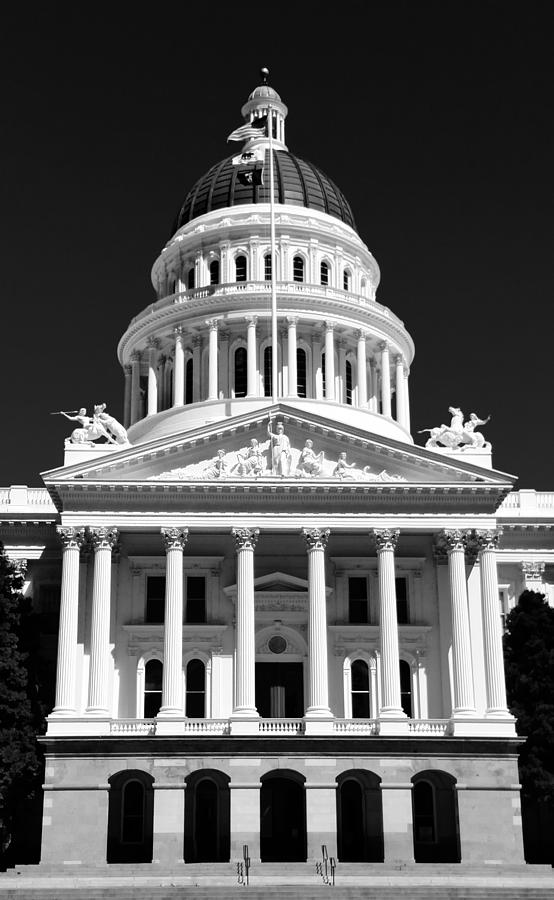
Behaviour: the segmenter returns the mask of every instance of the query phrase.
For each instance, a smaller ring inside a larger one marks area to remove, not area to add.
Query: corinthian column
[[[335,322],[325,322],[325,395],[326,399],[335,400],[335,379],[334,356],[334,332]]]
[[[158,400],[157,368],[156,366],[158,353],[160,345],[159,339],[155,338],[148,338],[148,345],[149,350],[148,373],[147,410],[147,415],[152,415],[157,414]]]
[[[484,642],[485,674],[487,704],[486,715],[492,717],[504,717],[508,716],[502,643],[502,632],[498,601],[499,595],[496,556],[500,532],[492,530],[478,530],[474,533],[479,553]]]
[[[206,321],[209,328],[209,345],[208,352],[209,358],[208,381],[208,400],[212,400],[217,399],[218,393],[218,319],[211,319]]]
[[[131,424],[135,424],[141,417],[140,376],[140,367],[141,355],[139,351],[133,351],[131,355]]]
[[[87,715],[109,716],[108,690],[111,578],[112,551],[117,541],[118,533],[116,528],[99,527],[89,529],[89,534],[94,551],[94,563],[91,631],[90,646],[90,665]]]
[[[378,563],[379,601],[379,620],[382,688],[381,693],[381,715],[388,718],[406,718],[401,703],[399,656],[397,610],[394,555],[400,532],[396,529],[374,529],[373,534],[376,546]]]
[[[357,371],[358,393],[358,406],[362,408],[367,408],[367,372],[366,349],[366,333],[358,329],[356,333],[357,339]]]
[[[166,579],[164,629],[164,658],[162,692],[162,705],[159,712],[159,717],[183,717],[182,678],[182,639],[183,617],[183,550],[188,538],[188,528],[161,528],[166,552]]]
[[[288,331],[288,395],[291,397],[297,397],[297,324],[298,318],[293,316],[287,317]]]
[[[382,401],[382,415],[391,417],[391,397],[390,374],[389,349],[386,342],[382,342],[378,345],[381,352],[381,379]]]
[[[236,644],[235,685],[233,717],[257,717],[258,713],[255,704],[255,619],[254,596],[254,551],[259,535],[259,529],[233,528],[232,532],[235,542],[237,558]]]
[[[176,326],[174,330],[175,339],[174,354],[173,379],[173,407],[180,407],[184,405],[184,360],[183,337],[183,330],[182,326]]]
[[[84,540],[84,528],[58,527],[57,531],[62,543],[62,575],[57,663],[55,706],[51,715],[70,716],[76,714],[75,697],[75,676],[78,620],[79,584],[79,566],[80,550]]]
[[[396,402],[396,418],[398,423],[404,427],[407,427],[406,420],[407,420],[406,409],[406,389],[404,377],[404,365],[402,356],[398,355],[395,359]]]
[[[124,367],[124,427],[127,428],[131,425],[131,389],[132,367],[129,365],[125,365]]]
[[[330,529],[303,529],[308,555],[308,591],[309,613],[308,638],[309,650],[309,703],[306,713],[306,718],[330,718],[332,714],[329,707],[328,690],[328,672],[325,561],[325,550],[329,537]]]
[[[455,529],[442,532],[442,540],[447,550],[451,599],[452,629],[453,694],[454,700],[453,716],[476,716],[474,694],[471,643],[469,621],[467,587],[465,565],[465,550],[469,532]]]
[[[247,397],[253,397],[257,395],[257,367],[256,363],[257,357],[256,334],[257,317],[251,316],[246,318],[247,326]]]

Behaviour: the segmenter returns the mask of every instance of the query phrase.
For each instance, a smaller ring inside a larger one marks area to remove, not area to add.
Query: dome
[[[318,210],[338,219],[356,230],[353,214],[349,204],[343,194],[331,180],[313,164],[298,157],[285,150],[274,150],[274,181],[275,203],[288,204]],[[241,184],[237,178],[239,167],[232,164],[232,156],[215,165],[199,179],[189,192],[179,212],[174,225],[174,233],[193,219],[215,210],[246,204],[269,202],[268,178],[269,174],[269,150],[265,150],[264,176],[265,185]],[[267,88],[263,85],[258,90]]]
[[[249,96],[249,101],[254,100],[260,98],[272,99],[281,102],[281,98],[277,92],[271,87],[267,84],[262,84],[254,89]]]

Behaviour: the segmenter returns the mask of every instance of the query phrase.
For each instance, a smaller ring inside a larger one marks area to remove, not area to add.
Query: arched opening
[[[343,272],[343,289],[346,291],[350,291],[351,287],[351,272],[346,268]]]
[[[263,378],[264,396],[272,396],[272,346],[268,346],[264,348],[263,361]]]
[[[185,404],[189,404],[193,402],[193,360],[191,356],[187,360],[185,368]]]
[[[234,391],[235,397],[245,397],[247,393],[247,351],[245,347],[240,347],[235,351],[234,358]]]
[[[345,862],[384,862],[384,848],[382,798],[379,777],[373,773],[357,770],[351,770],[340,775],[337,779],[338,786],[337,795],[337,835],[339,860]]]
[[[187,289],[195,289],[195,267],[190,267],[187,273]]]
[[[261,777],[260,806],[260,850],[262,862],[279,862],[306,861],[307,851],[306,828],[306,806],[303,776],[295,772],[283,770],[278,772],[271,772]]]
[[[413,788],[412,795],[414,850],[414,858],[417,863],[438,862],[445,863],[461,861],[460,850],[456,785],[455,777],[440,771],[427,771],[419,773],[412,778]]]
[[[236,282],[245,282],[247,279],[247,260],[244,255],[240,255],[235,258],[235,278]]]
[[[345,366],[345,397],[347,405],[352,405],[353,386],[352,367],[351,361],[347,360]]]
[[[351,685],[352,707],[352,718],[370,718],[370,689],[369,668],[367,662],[361,659],[354,659],[351,665]]]
[[[306,398],[307,394],[307,365],[306,352],[304,349],[298,348],[296,353],[297,359],[297,393],[298,397]]]
[[[108,815],[107,863],[143,863],[152,862],[153,836],[153,779],[148,773],[137,770],[128,770],[117,774],[108,779],[110,785]]]
[[[154,718],[157,716],[162,704],[163,663],[157,659],[151,659],[146,663],[145,670],[144,695],[144,718]]]
[[[298,255],[293,258],[293,281],[298,282],[304,282],[304,272],[305,268],[304,263],[304,259]]]
[[[186,788],[185,817],[185,848],[184,857],[186,863],[209,862],[228,862],[230,857],[230,806],[229,777],[222,772],[207,769],[198,771],[185,778]]]
[[[205,666],[203,661],[197,658],[189,661],[186,668],[186,692],[185,715],[190,718],[204,718],[206,714],[205,707],[205,698],[206,692],[205,683],[206,679],[205,674]]]
[[[408,718],[412,718],[413,713],[412,694],[411,671],[411,665],[405,660],[401,659],[399,663],[400,671],[400,679],[401,705],[403,710]]]
[[[209,267],[210,283],[211,285],[215,285],[219,284],[220,278],[220,265],[219,260],[216,259],[211,262]]]
[[[264,257],[264,281],[271,281],[272,277],[272,258],[270,253],[266,253]]]
[[[329,266],[327,262],[323,261],[320,266],[320,281],[321,285],[325,286],[329,285]]]

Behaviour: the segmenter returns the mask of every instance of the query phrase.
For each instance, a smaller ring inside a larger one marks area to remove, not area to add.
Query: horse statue
[[[444,424],[438,427],[422,429],[418,433],[428,432],[430,436],[425,443],[425,448],[437,448],[441,445],[449,449],[482,449],[487,444],[483,434],[475,430],[478,426],[485,425],[490,419],[490,415],[485,419],[481,419],[474,413],[470,414],[469,420],[464,423],[464,415],[461,409],[450,406],[449,410],[451,417],[451,422],[449,426]]]

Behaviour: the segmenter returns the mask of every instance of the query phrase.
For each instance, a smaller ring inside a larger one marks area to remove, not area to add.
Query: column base
[[[321,715],[317,716],[311,716],[306,714],[304,721],[304,735],[329,735],[333,733],[334,729],[334,718],[332,715],[325,717]]]

